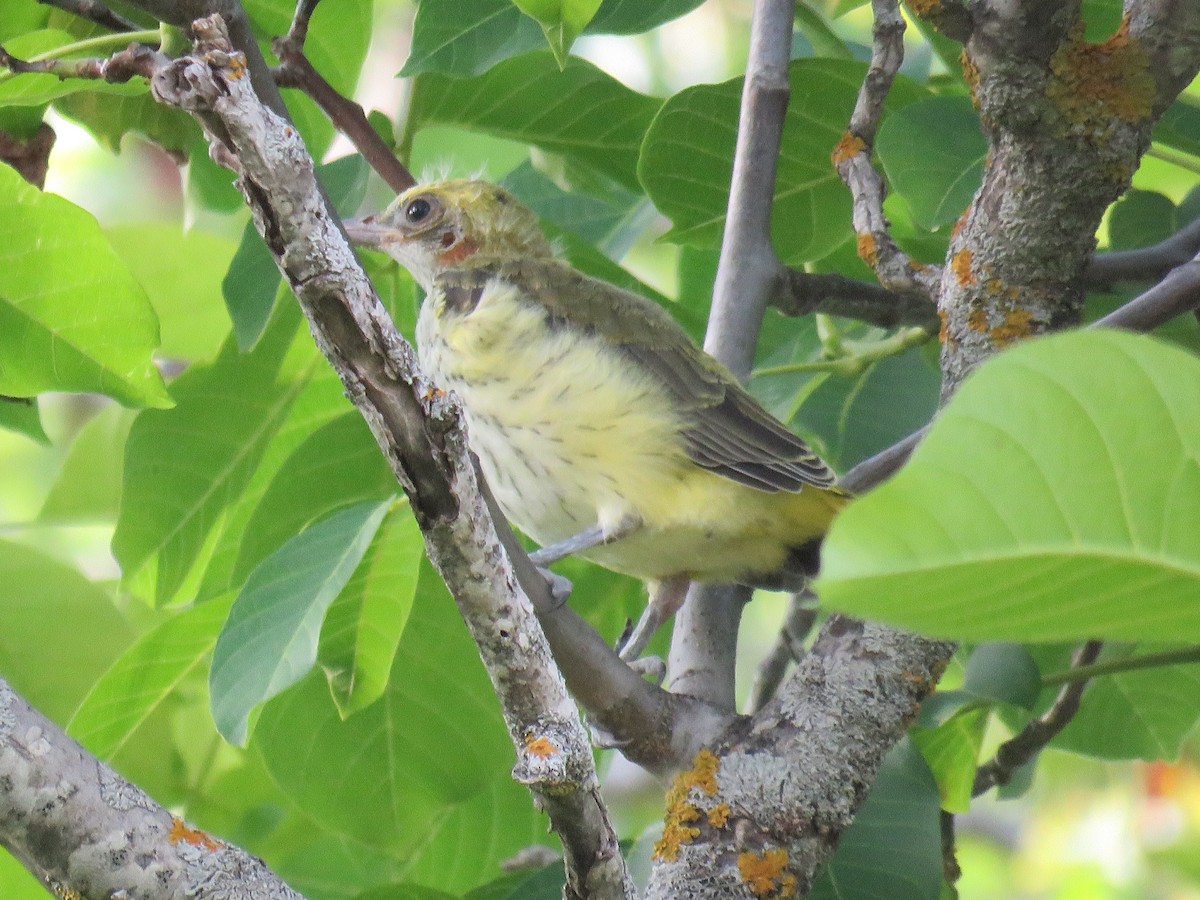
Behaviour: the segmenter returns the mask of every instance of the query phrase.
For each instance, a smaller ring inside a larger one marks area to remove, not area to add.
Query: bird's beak
[[[342,223],[352,243],[362,246],[375,249],[382,249],[384,245],[396,239],[394,230],[377,222],[374,216],[367,216],[359,219],[345,219]]]

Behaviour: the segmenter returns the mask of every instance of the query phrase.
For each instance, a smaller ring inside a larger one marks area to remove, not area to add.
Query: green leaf
[[[637,34],[651,29],[686,14],[702,4],[703,0],[658,0],[649,3],[644,0],[604,0],[586,29],[586,33],[609,34]]]
[[[339,511],[302,532],[257,566],[237,598],[214,649],[209,682],[214,720],[223,737],[237,745],[244,745],[248,737],[250,712],[257,706],[300,680],[316,662],[319,629],[329,606],[353,574],[388,509],[388,503],[361,503]]]
[[[115,153],[119,153],[123,137],[130,132],[141,134],[173,153],[207,156],[207,145],[195,120],[181,109],[165,106],[144,93],[134,96],[117,96],[95,92],[77,92],[55,101],[55,110],[88,130],[100,145]]]
[[[556,900],[562,896],[564,876],[562,864],[556,863],[533,871],[514,872],[474,889],[464,896],[463,900]]]
[[[499,61],[537,48],[544,39],[538,26],[509,0],[423,0],[418,6],[414,20],[410,54],[399,74],[403,78],[427,72],[436,72],[459,76],[480,74]]]
[[[942,877],[939,799],[935,782],[919,751],[906,739],[897,744],[885,759],[870,794],[841,839],[833,859],[815,882],[809,896],[818,900],[844,900],[880,897],[880,885],[886,885],[887,900],[925,900],[937,896]]]
[[[14,74],[5,68],[0,74],[0,107],[13,106],[41,106],[54,99],[78,92],[101,92],[121,94],[146,93],[146,85],[134,82],[120,84],[94,79],[73,78],[61,79],[57,75],[45,73],[28,73]],[[18,36],[5,42],[5,49],[15,57],[24,60],[44,58],[44,54],[75,42],[75,37],[67,32],[54,29],[46,29]],[[60,58],[77,58],[88,54],[76,52]]]
[[[509,779],[513,753],[492,688],[455,606],[431,566],[423,561],[415,602],[393,663],[387,690],[379,701],[344,721],[340,716],[323,677],[316,673],[263,708],[253,739],[271,774],[304,813],[328,828],[408,860],[404,879],[454,892],[467,889],[494,875],[498,861],[531,843],[544,841],[545,819],[534,811],[527,791]]]
[[[901,474],[848,507],[835,523],[824,545],[819,590],[825,605],[922,632],[968,640],[1200,640],[1200,607],[1192,601],[1200,584],[1200,542],[1196,541],[1195,514],[1200,502],[1200,360],[1146,336],[1095,330],[1029,341],[990,360],[963,384]]]
[[[565,64],[571,47],[575,40],[595,15],[600,5],[600,0],[511,0],[517,7],[540,24],[552,51],[561,69]]]
[[[453,79],[433,72],[419,76],[414,86],[409,128],[417,128],[433,123],[458,125],[495,136],[531,143],[551,153],[559,153],[586,163],[632,190],[639,190],[636,172],[639,147],[660,101],[632,91],[591,64],[576,58],[569,59],[561,71],[550,53],[536,52],[505,60],[477,78]]]
[[[1008,703],[1028,709],[1034,705],[1041,690],[1041,672],[1025,644],[991,642],[981,644],[973,649],[966,664],[963,686],[963,690],[972,695],[996,703]]]
[[[115,609],[111,597],[72,568],[25,546],[0,540],[0,672],[34,707],[61,724],[66,721],[77,703],[114,658],[134,638],[131,629]]]
[[[116,226],[106,230],[107,237],[145,290],[159,318],[162,335],[160,353],[172,359],[190,361],[213,358],[230,329],[230,320],[221,302],[220,273],[228,267],[235,248],[229,239],[196,229],[184,232],[156,223]]]
[[[396,651],[409,618],[417,591],[421,560],[425,550],[421,532],[407,505],[397,507],[384,520],[355,573],[329,609],[321,634],[318,660],[327,677],[334,700],[341,715],[346,717],[364,709],[383,695]]]
[[[1055,737],[1052,746],[1106,759],[1175,760],[1200,720],[1200,665],[1179,664],[1107,674],[1094,678],[1088,685],[1079,711],[1063,731]],[[1106,644],[1097,662],[1112,662],[1171,648],[1153,645]],[[1061,671],[1069,667],[1071,647],[1042,647],[1033,651],[1044,671]],[[1044,691],[1033,714],[1039,714],[1051,705],[1061,686],[1053,684]],[[1016,730],[1023,727],[1029,716],[1005,715],[1005,722]]]
[[[1200,104],[1193,99],[1185,96],[1176,100],[1166,111],[1154,127],[1153,139],[1177,150],[1196,156],[1200,156]]]
[[[861,63],[828,59],[803,59],[790,66],[791,97],[785,120],[772,219],[772,239],[784,262],[796,264],[823,257],[852,237],[850,196],[830,162],[830,154],[847,125],[865,69]],[[652,202],[674,222],[667,239],[701,247],[718,247],[724,224],[742,88],[742,78],[715,85],[701,85],[686,89],[667,99],[647,132],[637,172]],[[897,79],[887,102],[892,111],[922,95],[922,90],[904,78]]]
[[[93,216],[54,194],[45,194],[22,180],[9,166],[0,166],[0,297],[0,394],[19,397],[46,391],[90,391],[107,394],[127,406],[170,406],[170,399],[150,355],[158,343],[158,321],[143,291],[108,243]]]
[[[288,414],[289,408],[305,386],[315,361],[310,362],[308,372],[294,379],[279,378],[280,354],[288,348],[298,318],[294,312],[280,322],[280,334],[262,342],[254,354],[242,355],[228,345],[213,364],[189,369],[171,387],[178,406],[174,410],[145,412],[135,421],[126,445],[123,496],[112,547],[127,584],[136,576],[150,578],[150,594],[161,604],[173,598],[202,560],[202,552],[225,511],[250,480],[266,447]]]
[[[968,97],[947,95],[927,98],[907,106],[885,119],[879,130],[875,148],[892,188],[907,201],[917,224],[933,231],[957,220],[971,201],[982,180],[983,165],[988,151],[987,143],[980,130],[978,116]]]
[[[93,686],[68,725],[68,732],[100,759],[109,759],[114,756],[154,711],[163,705],[177,688],[211,652],[233,601],[233,594],[192,607],[159,625],[141,637],[118,658]]]
[[[98,414],[78,432],[39,513],[39,521],[86,522],[115,522],[121,497],[123,449],[135,416],[132,412],[112,405]]]
[[[961,813],[968,811],[971,802],[975,775],[984,731],[988,718],[988,710],[974,709],[952,717],[935,728],[912,728],[910,737],[921,752],[937,783],[942,808],[950,812]]]
[[[36,398],[20,398],[0,397],[0,428],[20,433],[40,443],[48,444],[49,440],[42,426]]]
[[[1132,189],[1124,194],[1112,208],[1108,221],[1109,245],[1111,249],[1128,249],[1151,245],[1170,237],[1179,227],[1179,211],[1169,197],[1157,192]]]
[[[351,503],[389,499],[399,490],[395,478],[360,413],[351,410],[326,423],[310,423],[311,433],[276,470],[244,528],[236,565],[233,571],[234,583],[239,583],[267,556],[314,522]]]

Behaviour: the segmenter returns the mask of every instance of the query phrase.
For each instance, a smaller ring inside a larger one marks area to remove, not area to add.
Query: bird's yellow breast
[[[515,524],[541,544],[549,544],[597,524],[610,530],[632,517],[645,526],[635,535],[584,554],[609,567],[646,579],[684,573],[701,580],[735,580],[750,572],[774,571],[791,547],[821,534],[839,504],[817,488],[794,494],[760,492],[697,467],[687,456],[681,434],[683,425],[666,390],[615,346],[578,329],[550,321],[541,307],[523,298],[516,286],[492,280],[471,310],[456,309],[435,291],[425,302],[417,325],[421,364],[440,386],[458,393],[465,409],[470,440],[497,501]]]

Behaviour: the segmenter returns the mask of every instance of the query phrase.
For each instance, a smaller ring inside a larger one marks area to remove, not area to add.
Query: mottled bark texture
[[[258,858],[189,827],[89,753],[28,704],[0,678],[0,842],[57,896],[138,900],[302,900]]]
[[[990,146],[981,189],[955,229],[939,292],[944,394],[948,396],[977,364],[1001,348],[1031,335],[1079,324],[1083,299],[1083,274],[1095,249],[1095,231],[1106,208],[1126,190],[1150,139],[1152,125],[1200,67],[1200,5],[1193,3],[1159,4],[1152,16],[1146,4],[1127,4],[1127,18],[1113,35],[1098,44],[1084,41],[1079,2],[1051,4],[1027,0],[1003,4],[976,2],[965,4],[971,23],[962,63]],[[916,3],[912,7],[938,25],[938,10],[960,5]]]

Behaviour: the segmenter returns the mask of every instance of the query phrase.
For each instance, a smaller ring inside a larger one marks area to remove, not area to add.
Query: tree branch
[[[1062,688],[1053,704],[1045,713],[1029,722],[1021,732],[999,747],[993,759],[977,769],[971,796],[977,797],[993,787],[1007,784],[1017,770],[1028,762],[1048,744],[1071,720],[1078,711],[1088,679],[1068,681]],[[1087,666],[1094,662],[1102,650],[1102,641],[1089,641],[1076,652],[1072,661],[1072,668]]]
[[[548,593],[542,579],[525,588],[501,546],[468,451],[459,410],[452,396],[431,391],[417,368],[412,348],[399,335],[350,249],[338,220],[329,210],[313,176],[313,164],[295,130],[260,104],[243,73],[245,62],[233,52],[220,16],[195,22],[196,55],[178,59],[154,74],[151,88],[158,101],[190,111],[207,131],[216,157],[235,171],[257,226],[307,316],[318,345],[336,369],[349,396],[366,419],[410,501],[426,539],[426,551],[443,576],[475,640],[498,695],[517,757],[513,776],[531,789],[564,844],[567,868],[567,897],[631,897],[632,887],[599,791],[589,741],[535,616],[529,595]]]
[[[780,267],[771,294],[771,305],[785,315],[800,316],[812,313],[822,313],[854,319],[885,328],[907,325],[913,325],[937,331],[938,323],[936,308],[928,294],[890,290],[880,285],[855,280],[839,274],[806,273],[790,267]]]
[[[871,63],[858,95],[848,129],[833,151],[832,162],[853,196],[852,221],[856,233],[859,256],[870,265],[885,288],[915,297],[909,303],[932,306],[940,274],[938,270],[910,259],[893,240],[882,205],[886,194],[884,181],[871,162],[871,154],[885,99],[903,59],[903,37],[905,25],[897,0],[872,0],[874,19]]]
[[[287,36],[273,40],[272,48],[281,63],[274,71],[276,81],[280,86],[300,89],[317,103],[338,130],[347,136],[368,163],[397,194],[417,183],[415,179],[370,124],[362,106],[339,93],[314,67],[302,50],[308,26],[308,19],[317,4],[317,0],[300,0],[295,18]]]
[[[749,376],[764,312],[780,265],[771,244],[770,219],[775,187],[777,161],[790,90],[788,71],[795,0],[755,0],[751,26],[750,49],[743,89],[728,209],[704,348],[743,380]],[[734,693],[737,633],[742,609],[752,593],[748,588],[723,585],[693,585],[686,602],[676,616],[669,662],[672,692],[690,695],[732,712],[736,704]]]
[[[1135,249],[1112,251],[1096,254],[1090,262],[1084,272],[1084,282],[1093,287],[1106,287],[1120,281],[1147,280],[1160,279],[1173,269],[1189,261],[1200,252],[1200,218],[1197,218],[1168,238],[1154,245]]]
[[[87,751],[37,711],[0,678],[0,842],[57,897],[147,897],[184,896],[198,900],[248,900],[265,897],[300,900],[300,896],[253,855],[189,827]]]

